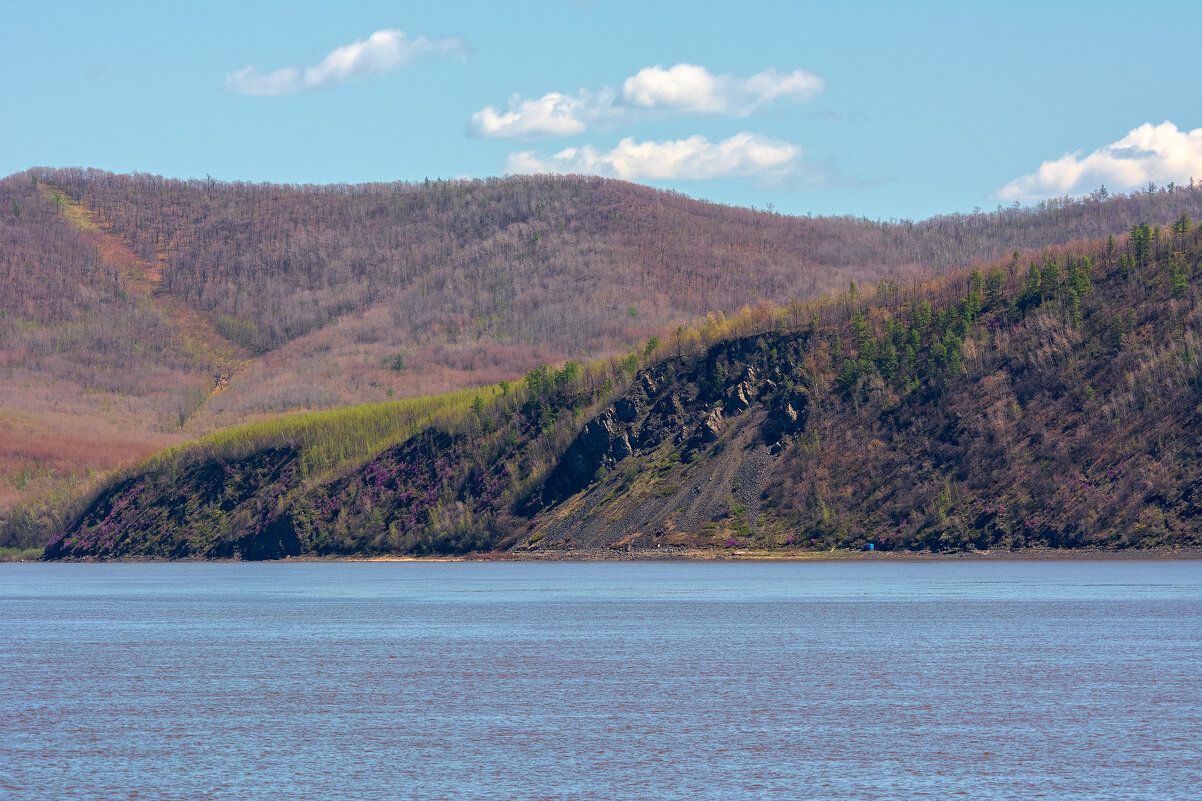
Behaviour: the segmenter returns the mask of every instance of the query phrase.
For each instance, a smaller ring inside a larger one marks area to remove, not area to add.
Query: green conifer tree
[[[880,351],[877,363],[878,369],[881,375],[886,381],[890,381],[895,377],[898,366],[898,359],[897,350],[891,338],[886,337],[880,347]]]

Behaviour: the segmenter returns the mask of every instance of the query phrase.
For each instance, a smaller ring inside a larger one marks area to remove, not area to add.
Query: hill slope
[[[487,392],[441,423],[415,424],[412,436],[321,475],[302,475],[296,448],[277,441],[237,452],[206,450],[135,473],[113,485],[47,549],[47,556],[280,556],[293,554],[444,553],[498,549],[730,547],[793,548],[861,547],[951,550],[973,547],[1137,547],[1202,544],[1199,515],[1202,377],[1196,354],[1202,315],[1202,231],[1183,213],[1171,229],[1136,228],[1129,237],[1053,251],[1028,265],[1012,259],[915,288],[884,281],[876,292],[711,321],[651,350],[641,371],[638,357],[530,374],[521,385]]]
[[[900,280],[1079,238],[1121,232],[1144,220],[1168,223],[1183,209],[1202,217],[1202,192],[1182,191],[1045,203],[1038,207],[886,224],[851,218],[802,218],[724,207],[616,181],[576,177],[527,177],[481,181],[310,187],[186,181],[79,170],[36,170],[0,180],[0,521],[0,545],[33,545],[47,528],[60,525],[65,496],[167,445],[282,413],[430,395],[515,379],[536,366],[624,353],[709,313],[737,314],[743,307],[823,296],[854,281],[871,287],[888,274]]]
[[[587,177],[525,177],[476,181],[305,187],[181,181],[76,170],[38,170],[3,181],[5,207],[26,202],[34,180],[66,210],[81,209],[93,228],[114,238],[158,275],[157,297],[174,299],[178,311],[196,311],[219,335],[261,355],[214,405],[225,427],[234,416],[385,400],[388,388],[412,397],[517,377],[538,364],[624,352],[647,338],[711,313],[736,314],[743,306],[821,297],[848,285],[961,268],[1021,251],[1121,233],[1142,222],[1168,224],[1181,210],[1202,218],[1202,192],[1176,191],[1101,199],[1048,202],[1038,207],[886,224],[851,218],[801,218],[720,206],[623,182]],[[42,268],[32,266],[11,289],[14,304],[38,302]],[[40,322],[67,319],[99,305],[81,299],[42,311]],[[69,259],[55,269],[94,283],[96,270]],[[9,223],[16,231],[49,217],[41,213]],[[128,270],[109,266],[121,288],[128,289]],[[41,232],[42,242],[67,234]]]

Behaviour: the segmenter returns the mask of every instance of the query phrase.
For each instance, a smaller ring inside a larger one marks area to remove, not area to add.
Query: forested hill
[[[1138,223],[1166,223],[1175,209],[1201,216],[1202,193],[1182,188],[1104,199],[1049,201],[1032,208],[1012,208],[984,214],[942,216],[919,222],[879,223],[857,218],[801,218],[716,205],[619,181],[588,177],[535,176],[485,180],[355,185],[293,186],[187,181],[76,170],[37,170],[7,180],[10,189],[38,179],[79,203],[146,260],[160,256],[164,289],[213,316],[225,335],[256,352],[271,350],[323,327],[344,315],[384,306],[393,340],[414,346],[488,340],[550,347],[568,356],[625,345],[663,326],[720,311],[728,315],[762,300],[780,303],[824,295],[856,282],[960,268],[1009,253],[1123,232]]]
[[[904,283],[1012,254],[1130,230],[1137,223],[1169,225],[1183,211],[1202,218],[1202,191],[1176,188],[909,222],[881,223],[855,218],[807,218],[720,206],[623,182],[584,177],[538,177],[343,186],[289,186],[177,180],[85,170],[35,169],[0,180],[0,547],[34,541],[52,522],[65,497],[121,466],[188,439],[279,414],[439,394],[517,378],[536,366],[624,354],[709,314],[824,296],[851,283],[874,289],[885,275]]]
[[[430,408],[348,411],[282,428],[249,430],[174,451],[112,482],[46,549],[48,558],[141,556],[266,558],[293,555],[700,548],[793,551],[837,547],[952,551],[970,548],[1202,546],[1202,286],[1202,229],[1183,211],[1169,227],[1137,226],[1130,235],[1045,251],[1033,260],[1013,257],[917,286],[885,281],[873,290],[707,322],[626,358],[533,371],[518,383],[430,402]],[[347,433],[390,413],[392,438],[355,451]]]
[[[139,276],[157,299],[170,299],[164,322],[179,329],[181,308],[206,360],[224,350],[209,371],[229,374],[228,389],[213,410],[226,414],[220,424],[263,412],[330,407],[387,398],[388,389],[408,395],[447,391],[519,375],[537,364],[623,352],[643,340],[710,313],[735,314],[745,306],[820,297],[848,286],[957,269],[1012,253],[1121,233],[1140,223],[1167,224],[1181,210],[1202,218],[1202,192],[1177,187],[1127,196],[1046,202],[1036,207],[890,223],[851,218],[801,218],[716,205],[623,182],[574,176],[355,185],[293,186],[177,180],[85,170],[35,170],[0,181],[0,208],[28,211],[6,216],[5,270],[0,273],[0,305],[24,324],[8,331],[35,361],[45,335],[28,328],[84,321],[101,351],[141,338],[143,350],[172,351],[145,312],[132,331],[121,302]],[[54,222],[65,215],[128,248],[125,262]],[[118,385],[134,357],[89,353],[107,374],[101,384]],[[230,369],[236,352],[259,358]],[[165,353],[154,358],[156,368],[173,360]]]

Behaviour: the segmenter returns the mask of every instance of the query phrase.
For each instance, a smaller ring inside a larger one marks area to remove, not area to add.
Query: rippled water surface
[[[521,564],[411,563],[0,565],[0,798],[303,799],[699,799],[919,798],[1194,799],[1202,782],[1202,562],[940,562],[936,563]]]

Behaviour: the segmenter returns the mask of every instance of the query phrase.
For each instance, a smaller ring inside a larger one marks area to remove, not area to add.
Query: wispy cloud
[[[466,50],[463,41],[457,37],[441,38],[416,37],[411,39],[399,29],[377,31],[365,40],[359,40],[333,50],[318,64],[311,66],[289,66],[263,73],[252,65],[230,73],[226,76],[224,85],[227,90],[242,94],[269,96],[296,94],[303,91],[345,83],[371,74],[387,72],[407,65],[427,53],[462,53]]]
[[[1068,154],[1056,160],[1043,162],[1036,171],[1007,183],[997,191],[997,197],[1006,200],[1037,200],[1056,196],[1085,194],[1105,184],[1110,189],[1131,190],[1144,185],[1150,181],[1155,183],[1184,182],[1193,177],[1202,177],[1202,128],[1188,132],[1180,131],[1173,123],[1165,121],[1159,125],[1143,124],[1118,141],[1099,148],[1083,157],[1079,152]]]
[[[794,172],[800,164],[801,149],[798,145],[749,133],[740,133],[714,144],[700,134],[679,140],[637,142],[632,138],[624,138],[613,150],[601,151],[589,145],[567,148],[550,156],[543,156],[531,151],[515,152],[508,157],[506,168],[509,173],[593,174],[624,179],[681,180],[732,177],[780,177]]]
[[[659,66],[647,67],[625,80],[620,92],[607,87],[595,92],[582,89],[574,94],[550,92],[537,99],[526,99],[517,94],[510,98],[504,111],[489,106],[473,114],[468,125],[468,134],[478,137],[532,139],[579,134],[598,124],[628,123],[647,116],[675,114],[704,114],[745,118],[776,99],[809,100],[825,88],[823,78],[802,70],[785,73],[770,68],[747,78],[726,74],[714,75],[704,67],[690,64],[679,64],[669,68]]]

